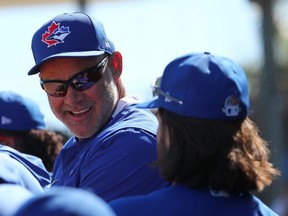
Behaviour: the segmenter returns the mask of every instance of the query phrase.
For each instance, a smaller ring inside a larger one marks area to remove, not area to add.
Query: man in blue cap
[[[160,177],[158,169],[150,165],[156,158],[156,142],[157,118],[149,111],[136,109],[135,105],[138,101],[127,94],[121,78],[122,70],[122,57],[120,52],[116,51],[113,44],[106,35],[102,23],[90,17],[86,14],[77,12],[60,14],[47,22],[35,32],[32,41],[32,48],[35,64],[28,73],[30,75],[39,73],[41,87],[46,92],[51,109],[57,118],[65,124],[74,135],[65,145],[56,159],[53,174],[53,186],[66,186],[90,189],[107,201],[127,195],[146,194],[150,192],[168,186],[166,182]]]
[[[168,64],[161,79],[160,85],[153,86],[154,92],[159,97],[151,101],[138,105],[139,108],[157,108],[157,114],[159,125],[157,136],[158,146],[158,162],[163,178],[174,184],[170,188],[159,190],[148,195],[123,198],[110,203],[118,216],[141,215],[197,216],[224,215],[242,216],[263,215],[276,215],[272,210],[250,192],[261,191],[267,186],[271,184],[273,180],[279,173],[268,160],[269,154],[266,141],[260,137],[255,123],[248,117],[249,105],[248,82],[244,71],[230,59],[205,52],[206,53],[191,53],[177,58]]]

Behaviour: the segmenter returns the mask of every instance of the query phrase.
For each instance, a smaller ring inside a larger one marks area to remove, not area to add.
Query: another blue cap
[[[36,65],[27,73],[30,75],[38,73],[40,65],[48,59],[60,57],[80,57],[97,56],[106,53],[111,54],[115,49],[113,44],[107,37],[102,23],[94,19],[91,19],[87,14],[79,12],[73,13],[65,13],[57,16],[43,25],[34,35],[32,41],[32,49]]]
[[[229,59],[224,57],[213,55],[208,52],[203,53],[191,53],[177,58],[168,64],[165,69],[161,81],[160,88],[157,89],[159,94],[158,98],[148,102],[136,105],[140,108],[164,108],[177,114],[191,117],[207,119],[224,120],[243,119],[247,116],[249,108],[249,101],[248,84],[246,75],[242,68]]]
[[[24,131],[29,131],[32,129],[45,129],[44,117],[36,103],[30,99],[22,96],[18,94],[11,91],[2,91],[0,94],[0,130]]]
[[[52,216],[110,216],[116,216],[110,206],[101,198],[97,196],[91,192],[78,188],[58,187],[54,187],[45,193],[38,196],[33,197],[27,202],[18,210],[14,216]]]

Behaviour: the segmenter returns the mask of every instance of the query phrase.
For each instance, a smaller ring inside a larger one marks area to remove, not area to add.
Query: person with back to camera
[[[98,195],[107,201],[127,195],[146,194],[157,189],[165,187],[169,184],[160,177],[159,170],[149,164],[157,157],[156,146],[156,134],[158,123],[156,118],[150,111],[135,109],[136,99],[127,95],[121,78],[122,68],[122,57],[120,52],[116,51],[112,42],[107,38],[102,23],[83,13],[77,12],[61,14],[47,22],[35,32],[32,41],[32,49],[36,65],[27,73],[30,75],[39,73],[41,87],[46,92],[51,109],[57,118],[65,124],[73,135],[66,143],[55,160],[52,186],[66,186],[91,189]]]
[[[262,191],[266,186],[270,185],[279,172],[268,160],[270,154],[265,140],[259,136],[256,124],[248,117],[249,111],[249,99],[247,78],[242,68],[226,57],[206,53],[192,53],[178,57],[168,64],[165,69],[159,86],[154,86],[154,93],[158,93],[158,98],[136,106],[140,108],[158,108],[157,115],[159,126],[157,134],[158,152],[158,162],[162,176],[169,182],[174,183],[171,187],[153,192],[148,195],[127,197],[115,200],[109,203],[118,216],[133,215],[142,216],[146,215],[185,216],[231,215],[235,216],[276,215],[273,211],[260,200],[251,193],[255,191]]]
[[[20,152],[30,155],[33,155],[41,159],[47,171],[52,172],[54,161],[56,157],[63,145],[64,137],[54,131],[46,129],[44,120],[44,116],[36,102],[29,98],[12,91],[0,91],[0,143],[15,149]]]

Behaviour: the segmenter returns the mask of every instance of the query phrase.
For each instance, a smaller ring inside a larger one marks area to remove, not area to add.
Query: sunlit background
[[[40,89],[38,75],[28,76],[27,72],[33,66],[34,62],[30,47],[33,34],[42,24],[57,15],[66,12],[82,11],[102,21],[105,27],[108,37],[114,42],[116,49],[122,53],[124,62],[123,79],[129,93],[139,96],[141,100],[151,99],[150,83],[156,77],[162,74],[165,65],[177,56],[190,52],[199,52],[208,51],[212,53],[229,57],[245,68],[250,80],[250,94],[252,103],[251,116],[259,125],[260,131],[270,144],[273,162],[282,170],[283,174],[277,181],[260,196],[270,206],[274,206],[276,198],[280,197],[286,188],[288,166],[287,165],[287,126],[288,114],[287,110],[288,36],[288,0],[219,0],[215,1],[207,0],[116,0],[112,1],[90,0],[45,0],[0,0],[0,40],[1,44],[0,55],[1,68],[0,90],[11,90],[29,97],[37,102],[45,116],[45,120],[48,128],[68,132],[66,128],[56,119],[50,110],[45,93]]]

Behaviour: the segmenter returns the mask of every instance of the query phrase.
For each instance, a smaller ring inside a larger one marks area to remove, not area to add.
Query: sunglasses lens
[[[91,71],[84,72],[78,75],[70,82],[72,87],[77,90],[79,91],[83,91],[88,89],[94,85],[102,76],[102,74],[100,73],[95,73],[95,72],[91,70]]]
[[[67,84],[60,83],[56,82],[49,82],[45,83],[41,85],[43,89],[44,89],[46,93],[52,96],[56,97],[60,97],[65,96],[67,91],[67,86],[68,88]]]
[[[80,72],[74,76],[74,77],[69,80],[65,81],[45,81],[41,80],[40,82],[41,86],[46,93],[51,96],[58,97],[62,97],[66,95],[68,87],[69,86],[78,91],[83,91],[88,89],[94,85],[96,83],[102,78],[102,74],[100,70],[102,68],[103,68],[108,61],[108,56],[107,56],[98,64],[84,71]]]

